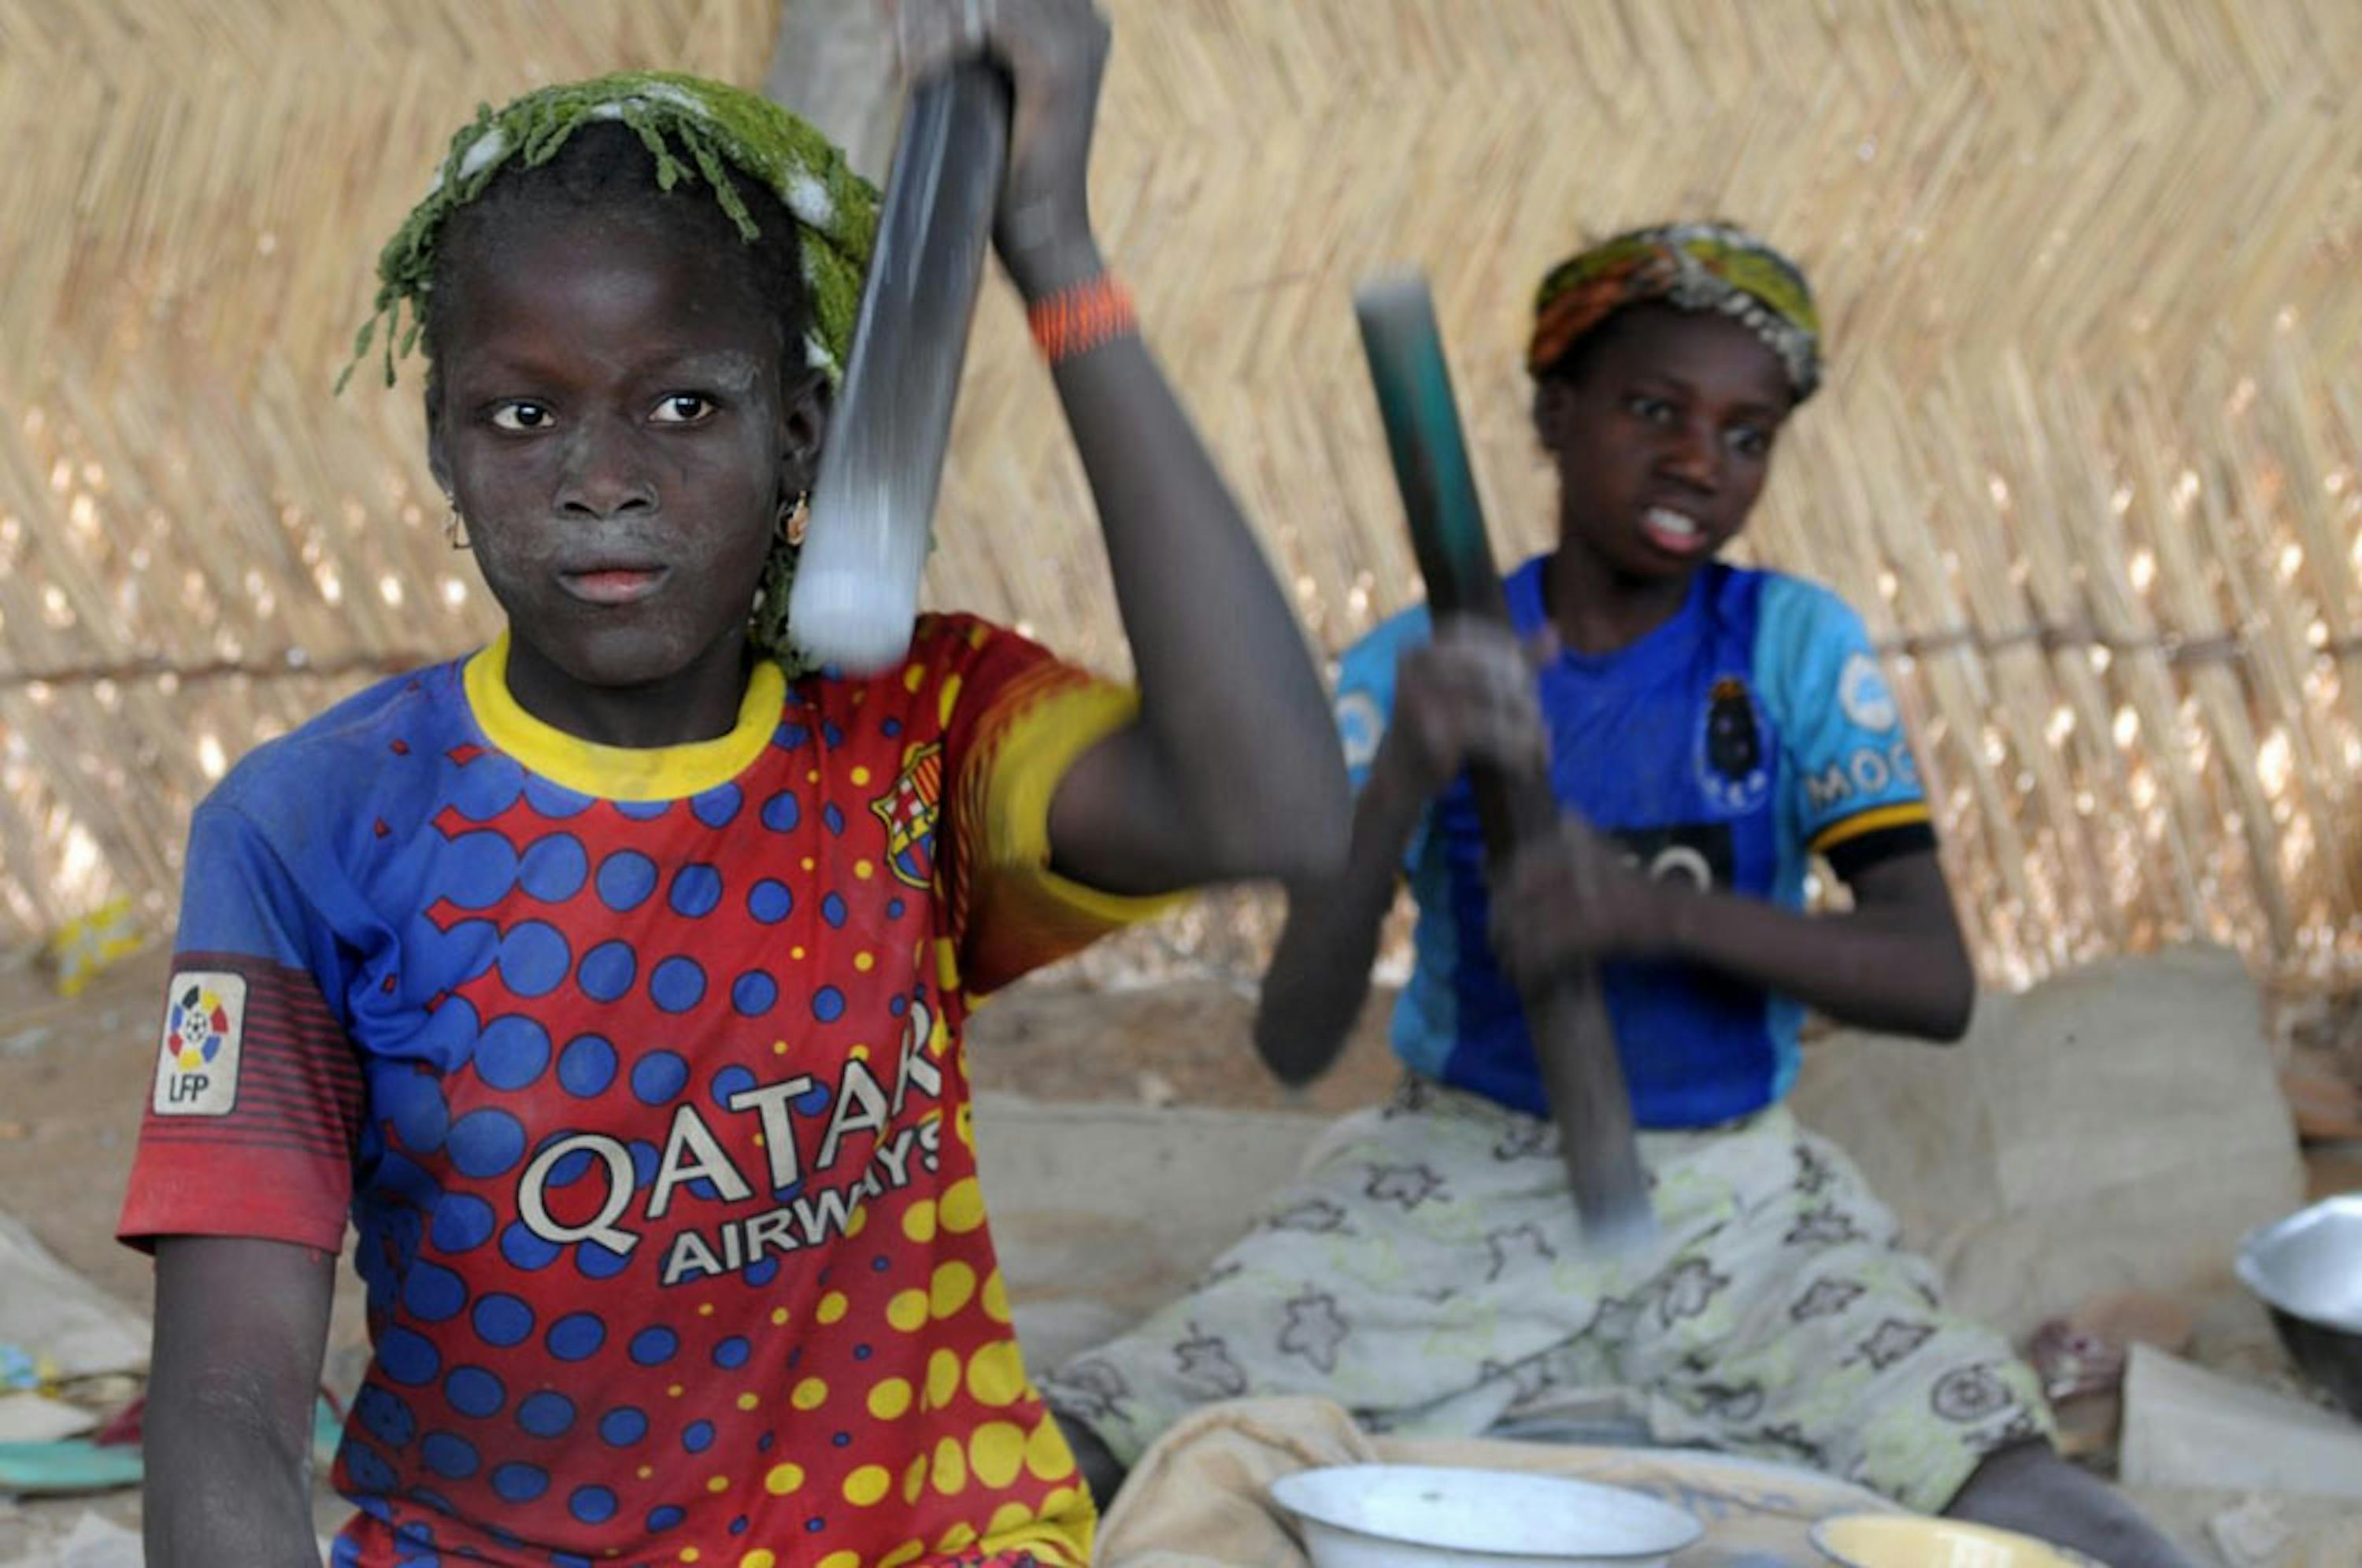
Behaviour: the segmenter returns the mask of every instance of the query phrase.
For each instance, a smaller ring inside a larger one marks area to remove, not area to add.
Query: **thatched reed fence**
[[[1783,237],[1813,267],[1833,322],[1833,381],[1790,437],[1747,550],[1848,591],[1887,641],[1942,813],[1955,880],[1991,977],[2014,982],[2081,956],[2197,933],[2231,941],[2282,973],[2327,976],[2362,961],[2362,10],[2348,0],[1768,0],[1744,6],[1568,0],[1117,0],[1118,49],[1095,173],[1100,222],[1165,357],[1261,522],[1317,639],[1332,651],[1414,591],[1346,301],[1364,272],[1407,260],[1434,274],[1504,554],[1543,545],[1552,507],[1527,427],[1517,350],[1531,279],[1580,237],[1670,213],[1723,213]],[[491,624],[469,564],[446,551],[421,453],[414,386],[327,395],[366,300],[368,260],[460,116],[527,83],[632,63],[761,79],[778,25],[772,0],[374,4],[365,0],[0,3],[0,144],[10,148],[0,264],[0,938],[19,943],[120,891],[164,921],[188,807],[231,758],[378,671],[465,648]],[[935,591],[1110,666],[1122,661],[1081,482],[1013,308],[998,296],[984,310],[933,568]]]

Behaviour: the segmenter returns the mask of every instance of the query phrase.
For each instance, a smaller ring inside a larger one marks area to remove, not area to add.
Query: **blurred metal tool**
[[[1416,276],[1367,284],[1356,294],[1356,313],[1417,556],[1434,613],[1478,616],[1507,626],[1507,610],[1491,553],[1428,285]],[[1628,1092],[1595,969],[1586,966],[1523,992],[1523,1007],[1587,1243],[1605,1251],[1625,1251],[1652,1240],[1656,1229]],[[1519,845],[1555,834],[1561,811],[1547,778],[1509,776],[1480,765],[1470,771],[1490,858],[1498,867]]]
[[[1008,155],[1010,89],[998,67],[971,60],[913,85],[886,185],[877,237],[847,365],[811,498],[811,516],[789,605],[791,635],[814,657],[858,675],[887,668],[907,652],[961,372]]]

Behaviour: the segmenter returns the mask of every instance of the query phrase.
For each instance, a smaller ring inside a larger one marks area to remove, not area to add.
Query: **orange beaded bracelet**
[[[1030,304],[1027,316],[1033,336],[1049,364],[1055,365],[1138,330],[1138,319],[1130,290],[1105,272],[1068,286]]]

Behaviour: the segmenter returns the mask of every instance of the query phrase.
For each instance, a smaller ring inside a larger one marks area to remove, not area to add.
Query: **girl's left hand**
[[[1492,888],[1491,942],[1507,975],[1521,987],[1583,961],[1663,956],[1671,945],[1671,899],[1683,896],[1651,881],[1616,845],[1571,814],[1552,836],[1524,846],[1512,857]]]
[[[1098,273],[1101,265],[1089,221],[1087,174],[1097,106],[1110,40],[1109,25],[1090,0],[899,0],[897,22],[905,78],[914,81],[965,59],[987,58],[1001,68],[1013,83],[1013,102],[1009,166],[996,216],[995,246],[1021,293],[1033,300]]]

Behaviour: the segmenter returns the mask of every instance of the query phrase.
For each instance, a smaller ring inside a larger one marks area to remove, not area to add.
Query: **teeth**
[[[1686,515],[1664,507],[1651,507],[1646,516],[1646,521],[1653,527],[1667,534],[1684,538],[1694,537],[1703,532],[1699,523]]]

